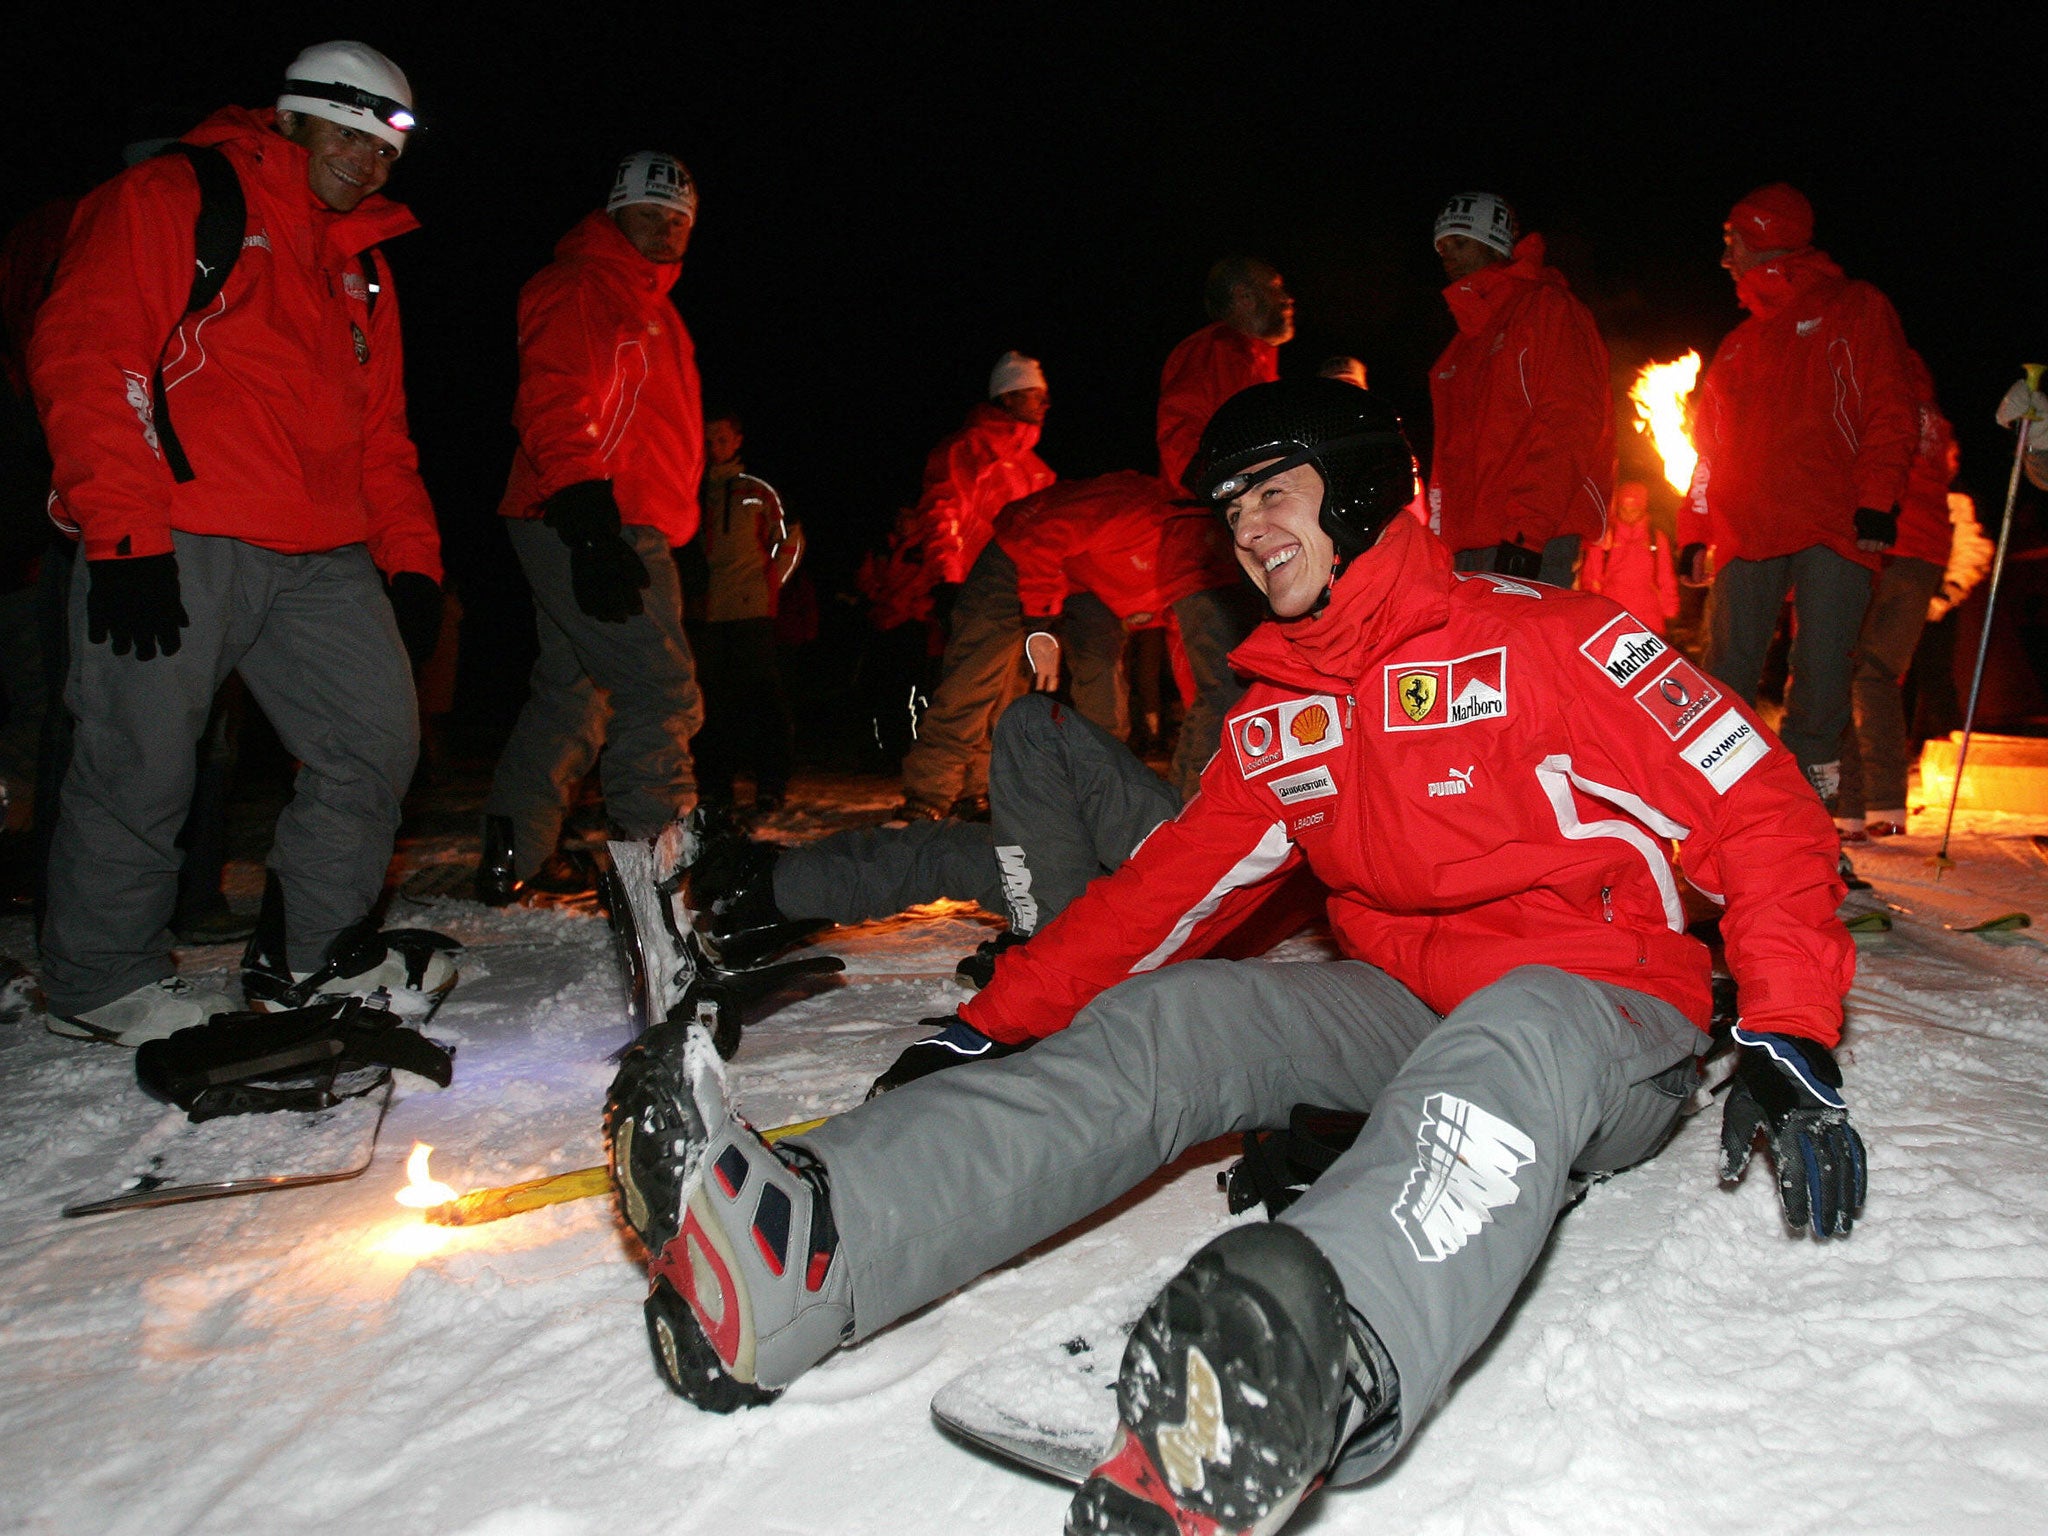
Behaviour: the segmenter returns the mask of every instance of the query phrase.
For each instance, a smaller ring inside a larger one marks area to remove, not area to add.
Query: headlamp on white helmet
[[[402,71],[383,54],[357,41],[336,41],[308,47],[288,67],[283,91],[277,99],[276,109],[319,118],[370,133],[402,151],[410,134],[418,128],[410,85]]]

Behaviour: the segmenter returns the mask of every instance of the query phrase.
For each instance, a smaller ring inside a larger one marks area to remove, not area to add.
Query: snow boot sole
[[[1330,1466],[1344,1395],[1348,1319],[1340,1282],[1308,1237],[1282,1224],[1232,1228],[1197,1254],[1141,1315],[1125,1350],[1117,1390],[1121,1426],[1108,1459],[1089,1477],[1069,1508],[1068,1536],[1265,1536],[1281,1527]]]
[[[609,1168],[621,1215],[651,1257],[659,1255],[679,1233],[688,1186],[698,1170],[711,1129],[692,1089],[685,1052],[686,1024],[657,1024],[625,1056],[608,1094],[604,1124]]]
[[[658,1371],[672,1391],[703,1410],[723,1414],[772,1403],[781,1392],[741,1382],[729,1375],[689,1304],[665,1277],[656,1281],[647,1298],[644,1307],[650,1343]]]

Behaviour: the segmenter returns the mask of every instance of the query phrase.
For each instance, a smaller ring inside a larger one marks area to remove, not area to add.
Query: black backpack
[[[218,300],[242,251],[247,220],[247,202],[237,173],[225,154],[215,147],[176,142],[161,152],[180,155],[192,166],[198,185],[201,200],[194,228],[195,261],[193,278],[182,319],[206,308]],[[153,419],[160,447],[176,481],[192,482],[196,477],[172,423],[163,373],[164,357],[180,326],[174,326],[161,347],[151,380]],[[372,247],[358,255],[367,286],[366,305],[373,315],[380,288]]]

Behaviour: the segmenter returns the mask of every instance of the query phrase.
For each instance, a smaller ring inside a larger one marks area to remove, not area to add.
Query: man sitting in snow
[[[1453,569],[1449,550],[1408,515],[1414,464],[1395,417],[1367,393],[1324,379],[1245,389],[1215,414],[1188,474],[1189,488],[1220,511],[1273,616],[1235,655],[1255,679],[1191,803],[1004,965],[962,1013],[1002,1050],[912,1083],[771,1148],[730,1113],[702,1031],[662,1025],[629,1055],[614,1086],[606,1125],[622,1210],[651,1255],[648,1315],[658,1366],[677,1393],[716,1412],[767,1402],[811,1365],[1078,1221],[1203,1139],[1282,1121],[1298,1100],[1371,1111],[1360,1138],[1280,1220],[1230,1228],[1198,1253],[1139,1319],[1120,1367],[1118,1437],[1069,1510],[1069,1532],[1273,1532],[1318,1484],[1354,1482],[1384,1467],[1503,1314],[1581,1178],[1640,1162],[1669,1137],[1708,1040],[1709,957],[1686,931],[1670,851],[1680,842],[1694,884],[1723,893],[1726,954],[1748,1010],[1723,1127],[1723,1176],[1739,1177],[1764,1129],[1788,1222],[1846,1236],[1863,1199],[1864,1161],[1832,1054],[1853,969],[1831,824],[1794,762],[1748,711],[1606,598]],[[1175,962],[1303,863],[1325,884],[1341,962],[1307,964]]]

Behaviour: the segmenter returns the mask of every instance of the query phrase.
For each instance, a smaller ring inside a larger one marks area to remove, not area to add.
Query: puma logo
[[[1223,1415],[1220,1380],[1199,1348],[1189,1347],[1185,1363],[1185,1416],[1178,1425],[1164,1425],[1156,1432],[1155,1441],[1160,1467],[1176,1495],[1198,1491],[1206,1484],[1205,1463],[1226,1464],[1231,1454],[1231,1440]]]

